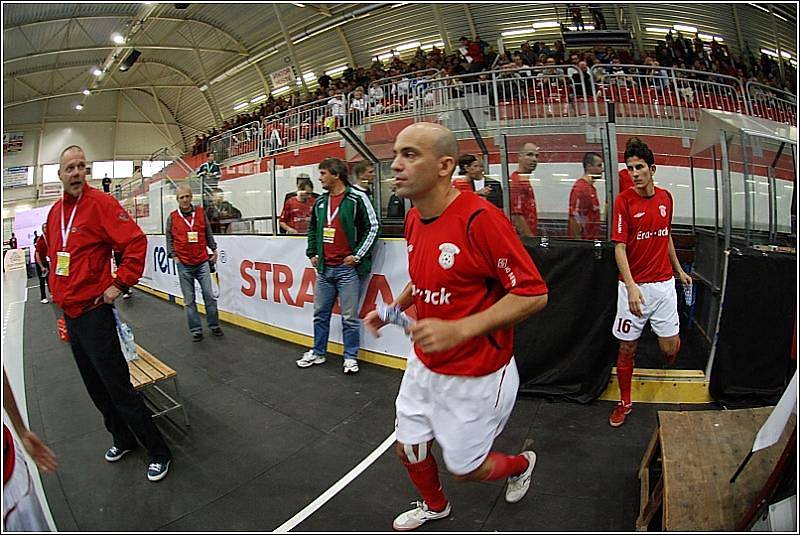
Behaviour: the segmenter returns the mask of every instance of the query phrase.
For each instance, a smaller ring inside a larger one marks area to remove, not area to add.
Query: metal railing
[[[262,127],[258,121],[255,121],[242,125],[218,135],[209,140],[209,151],[215,153],[217,161],[222,161],[230,159],[249,159],[258,157],[261,144]]]
[[[797,125],[797,100],[795,95],[757,82],[748,81],[746,85],[746,93],[750,108],[749,113],[754,116],[794,125]]]
[[[355,95],[355,91],[348,94],[346,101],[348,111],[346,121],[347,126],[355,127],[362,124],[410,113],[412,109],[414,92],[417,87],[425,84],[439,72],[435,69],[428,69],[381,79],[373,82],[364,88],[364,94],[360,98]]]

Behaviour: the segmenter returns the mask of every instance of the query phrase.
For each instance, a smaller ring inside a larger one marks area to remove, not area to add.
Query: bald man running
[[[396,451],[424,501],[394,519],[393,528],[402,531],[415,529],[427,521],[448,517],[452,508],[442,490],[436,461],[431,454],[434,436],[440,445],[447,468],[458,480],[479,481],[509,479],[505,497],[510,504],[520,501],[528,490],[536,458],[532,450],[511,457],[491,450],[494,441],[503,429],[515,404],[519,378],[513,355],[513,325],[545,307],[547,300],[547,287],[504,213],[473,193],[456,191],[450,184],[458,153],[457,140],[447,128],[434,123],[416,123],[404,129],[395,140],[392,167],[398,195],[412,200],[414,207],[406,217],[405,228],[411,281],[392,304],[405,309],[415,304],[418,320],[408,331],[414,342],[396,402],[397,430]],[[375,334],[384,324],[375,311],[370,313],[364,322]]]

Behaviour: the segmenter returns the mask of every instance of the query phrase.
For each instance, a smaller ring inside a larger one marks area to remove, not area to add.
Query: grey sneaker
[[[448,517],[451,511],[451,506],[449,502],[445,509],[440,512],[431,511],[424,501],[411,502],[417,506],[413,509],[405,512],[396,517],[393,523],[393,529],[399,531],[406,531],[415,529],[419,527],[429,520],[434,520]]]
[[[105,460],[109,462],[114,462],[118,461],[127,454],[134,450],[130,449],[123,449],[113,446],[108,449],[104,456]]]
[[[532,473],[536,462],[536,454],[532,451],[525,451],[520,454],[525,456],[529,463],[527,469],[522,473],[517,476],[512,476],[507,479],[507,486],[505,494],[505,501],[508,503],[518,503],[525,495],[529,489],[532,477]]]
[[[301,356],[301,358],[296,361],[297,366],[303,368],[309,367],[315,364],[322,364],[326,362],[326,356],[318,356],[313,353],[313,350],[309,350]]]
[[[353,359],[344,359],[343,370],[344,374],[357,374],[359,371],[359,366],[357,360]]]

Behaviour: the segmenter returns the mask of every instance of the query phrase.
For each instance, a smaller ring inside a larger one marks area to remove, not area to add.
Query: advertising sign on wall
[[[291,66],[288,66],[277,71],[270,73],[270,79],[272,86],[276,88],[287,85],[291,85],[295,79],[295,75],[293,70]]]
[[[10,188],[26,186],[28,185],[28,178],[29,168],[26,166],[21,166],[17,167],[8,167],[3,169],[3,188]]]
[[[3,153],[5,154],[15,152],[19,152],[22,150],[24,142],[24,132],[3,132]]]

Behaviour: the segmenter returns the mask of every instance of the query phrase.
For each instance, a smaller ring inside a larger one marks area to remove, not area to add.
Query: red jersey
[[[7,426],[3,423],[3,485],[5,485],[10,479],[13,473],[16,459],[16,455],[13,436]]]
[[[326,221],[326,225],[335,228],[335,233],[333,242],[329,243],[325,241],[325,233],[323,230],[323,253],[325,266],[335,266],[342,265],[345,258],[352,255],[352,250],[348,241],[347,236],[338,216],[338,209],[346,192],[336,195],[329,195],[328,212],[325,216],[331,218],[330,222]]]
[[[48,255],[52,263],[48,280],[54,302],[71,318],[76,318],[98,306],[95,302],[109,286],[128,287],[137,284],[143,272],[147,248],[147,239],[141,229],[115,198],[91,187],[86,183],[79,200],[66,193],[52,207],[47,217]],[[57,275],[57,252],[69,252],[69,276]],[[110,260],[113,250],[122,251],[123,258],[116,272],[116,279],[112,277]],[[63,206],[64,226],[68,226],[74,212],[74,219],[68,235],[67,246],[62,246],[61,206]]]
[[[280,217],[280,221],[294,229],[299,233],[306,233],[310,222],[312,208],[314,204],[314,198],[308,195],[303,203],[296,195],[286,200]]]
[[[206,217],[202,206],[192,207],[193,211],[191,217],[186,217],[180,212],[180,208],[175,210],[170,214],[171,222],[170,232],[171,231],[173,251],[181,263],[188,266],[197,266],[209,260],[207,249],[206,227],[205,225]],[[190,232],[196,234],[190,242]]]
[[[535,195],[528,179],[523,177],[518,170],[511,174],[509,181],[510,195],[510,213],[512,217],[517,216],[523,217],[531,231],[532,236],[537,236],[538,219]]]
[[[39,259],[41,264],[46,267],[49,265],[47,249],[48,246],[48,242],[45,236],[39,236],[36,241],[34,245],[35,247],[35,251],[39,253]]]
[[[508,293],[523,296],[545,295],[548,291],[545,282],[502,211],[473,193],[461,192],[438,218],[426,222],[421,219],[417,208],[412,208],[406,217],[405,234],[408,246],[409,271],[418,319],[431,318],[455,320],[473,315],[489,308]],[[513,326],[468,341],[446,351],[428,354],[415,345],[415,352],[423,363],[434,372],[450,375],[481,376],[494,372],[509,362],[513,352]]]
[[[573,235],[568,225],[568,233],[570,238],[592,239],[596,239],[600,238],[600,212],[599,201],[595,186],[582,178],[575,182],[570,193],[569,202],[569,217],[577,222],[580,228],[580,235]]]
[[[614,227],[612,235],[612,241],[626,244],[626,253],[632,276],[636,283],[646,283],[666,281],[674,276],[668,253],[673,209],[673,202],[670,192],[655,186],[655,193],[649,197],[641,197],[633,187],[618,194],[614,204]]]

